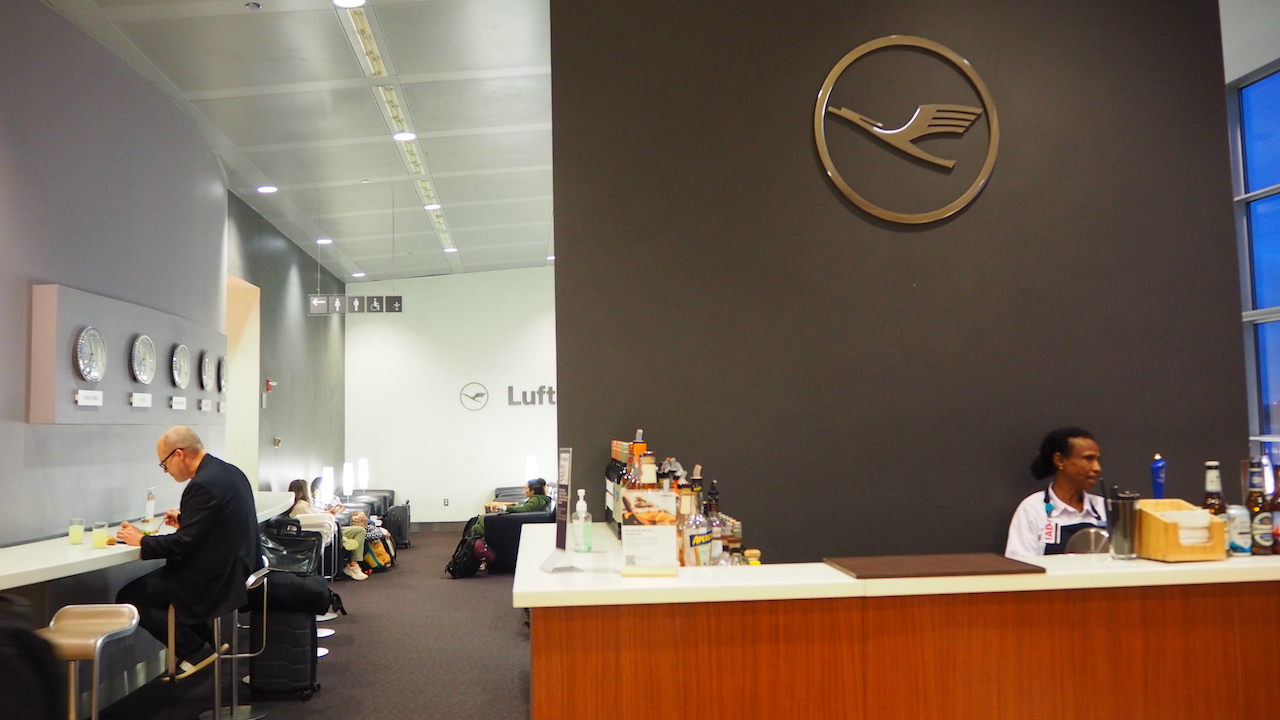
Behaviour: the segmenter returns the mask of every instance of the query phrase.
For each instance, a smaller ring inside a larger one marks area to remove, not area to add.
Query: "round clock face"
[[[184,344],[179,344],[174,349],[172,355],[171,364],[172,378],[175,385],[180,389],[186,389],[190,379],[191,367],[190,354],[188,349]]]
[[[201,353],[200,370],[200,377],[202,390],[209,391],[213,390],[213,385],[214,361],[209,353],[206,351]]]
[[[225,393],[227,384],[227,361],[225,357],[223,357],[218,360],[217,380],[219,392]]]
[[[77,339],[75,349],[75,358],[80,375],[86,380],[92,382],[99,382],[104,376],[107,360],[107,350],[105,341],[101,333],[95,328],[90,326],[84,328],[80,333]]]
[[[136,381],[145,384],[150,384],[155,376],[157,365],[157,353],[154,343],[146,334],[138,336],[134,341],[131,352],[131,370]]]

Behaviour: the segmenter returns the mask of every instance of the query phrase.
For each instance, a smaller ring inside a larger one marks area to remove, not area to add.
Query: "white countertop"
[[[119,544],[101,549],[93,549],[90,528],[86,528],[83,544],[71,545],[65,535],[54,539],[0,548],[0,590],[39,583],[101,569],[140,559],[140,548]],[[255,506],[259,523],[288,510],[294,501],[294,494],[287,492],[255,492]],[[119,530],[117,525],[108,529],[112,537]]]
[[[539,566],[554,548],[554,523],[522,525],[519,560],[513,587],[513,607],[547,607],[803,599],[843,597],[877,597],[1226,583],[1280,581],[1280,556],[1243,557],[1207,562],[1166,563],[1146,560],[1112,560],[1108,554],[1050,556],[1018,559],[1047,569],[1043,574],[857,579],[823,563],[770,564],[747,567],[712,567],[680,568],[676,577],[621,577],[618,541],[602,522],[593,531],[597,551],[586,558],[565,557],[593,570],[545,572]]]

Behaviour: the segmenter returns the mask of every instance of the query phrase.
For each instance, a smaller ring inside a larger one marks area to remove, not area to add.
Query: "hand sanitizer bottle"
[[[592,551],[592,519],[585,500],[586,489],[577,489],[578,498],[571,520],[571,536],[574,551],[588,553]]]

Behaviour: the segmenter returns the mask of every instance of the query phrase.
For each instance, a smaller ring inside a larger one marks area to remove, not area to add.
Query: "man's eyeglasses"
[[[175,448],[158,464],[161,470],[167,473],[167,463],[174,454],[184,448]]]

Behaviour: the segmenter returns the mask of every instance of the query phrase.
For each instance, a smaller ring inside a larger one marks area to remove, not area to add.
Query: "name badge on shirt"
[[[1051,521],[1046,523],[1042,535],[1042,541],[1047,545],[1057,545],[1060,541],[1060,525]]]

